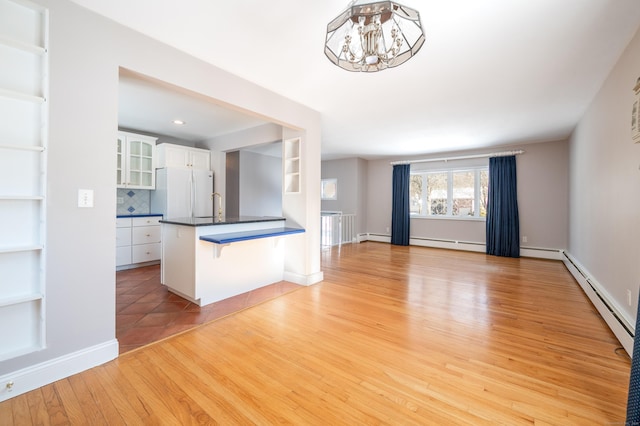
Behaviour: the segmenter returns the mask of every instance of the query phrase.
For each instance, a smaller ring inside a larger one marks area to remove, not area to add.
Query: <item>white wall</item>
[[[239,184],[239,211],[241,216],[282,216],[282,158],[270,156],[247,151],[240,151]]]
[[[640,171],[640,145],[632,141],[630,129],[631,109],[634,95],[633,89],[640,74],[640,35],[637,33],[615,66],[578,125],[570,141],[570,237],[568,251],[580,264],[631,324],[635,323],[640,277]],[[632,291],[632,304],[627,303],[627,290]]]
[[[517,156],[518,198],[521,236],[528,236],[528,243],[521,243],[522,247],[542,248],[559,250],[568,247],[568,141],[556,141],[552,142],[524,144],[485,151],[470,151],[446,153],[433,156],[421,156],[369,161],[367,179],[367,232],[377,234],[390,235],[389,229],[391,225],[392,171],[391,161],[462,156],[466,155],[516,149],[523,149],[525,153]],[[410,223],[410,234],[412,238],[428,238],[471,242],[484,244],[486,223],[481,220],[466,220],[433,218],[413,218]],[[488,158],[447,162],[446,167],[462,167],[488,164]],[[411,167],[438,169],[443,167],[443,162],[417,164]]]
[[[346,214],[356,214],[356,230],[359,234],[367,232],[367,213],[366,204],[367,186],[366,182],[367,176],[367,161],[359,158],[349,158],[346,159],[323,161],[321,173],[322,179],[328,179],[333,178],[337,179],[337,185],[338,191],[336,200],[321,200],[321,207],[323,211],[340,211]]]
[[[283,202],[287,212],[293,212],[294,220],[309,231],[287,244],[287,249],[297,253],[296,261],[287,266],[308,283],[321,279],[319,230],[320,132],[320,117],[318,113],[89,12],[65,0],[38,0],[34,2],[50,9],[50,116],[48,160],[46,310],[47,349],[0,363],[0,376],[47,362],[113,340],[115,336],[115,157],[115,143],[118,124],[118,82],[119,66],[195,92],[252,114],[256,114],[297,130],[303,139],[304,155],[301,161],[305,179],[301,192]],[[77,191],[80,187],[95,190],[94,209],[77,209]]]

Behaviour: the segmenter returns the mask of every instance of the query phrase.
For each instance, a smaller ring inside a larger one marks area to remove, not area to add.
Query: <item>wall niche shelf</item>
[[[10,359],[43,349],[45,345],[45,287],[46,183],[47,178],[46,153],[48,130],[48,104],[47,100],[48,78],[48,10],[24,0],[0,0],[0,63],[6,64],[0,77],[0,113],[4,123],[0,130],[0,278],[0,361]]]
[[[301,187],[301,162],[300,158],[301,146],[300,147],[301,142],[300,138],[292,138],[284,141],[283,148],[283,186],[285,194],[293,194],[300,193]]]

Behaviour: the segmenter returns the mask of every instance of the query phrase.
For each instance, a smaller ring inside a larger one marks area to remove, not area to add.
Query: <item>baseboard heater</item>
[[[563,250],[563,262],[569,271],[576,280],[599,313],[629,355],[632,356],[635,332],[635,328],[631,323],[621,312],[610,299],[597,281],[589,277],[582,266]]]
[[[410,245],[429,247],[469,251],[478,252],[482,253],[486,252],[486,245],[482,242],[465,241],[448,239],[444,239],[420,237],[410,237]],[[527,247],[521,246],[520,254],[524,257],[530,257],[546,259],[562,260],[561,254],[561,250],[535,247]],[[358,234],[358,241],[367,241],[385,242],[390,243],[391,239],[390,235],[384,234],[368,233],[368,234]]]

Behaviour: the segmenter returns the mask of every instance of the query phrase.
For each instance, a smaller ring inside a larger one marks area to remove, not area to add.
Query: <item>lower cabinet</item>
[[[161,227],[159,221],[162,217],[160,214],[156,216],[132,217],[125,217],[117,218],[116,223],[116,267],[120,269],[127,269],[127,267],[135,267],[139,264],[150,262],[159,261],[161,257]]]

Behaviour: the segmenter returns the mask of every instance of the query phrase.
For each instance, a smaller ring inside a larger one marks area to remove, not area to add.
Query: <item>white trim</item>
[[[117,339],[109,341],[73,353],[0,376],[0,402],[14,397],[97,366],[112,360],[118,357],[119,347]]]
[[[410,238],[410,245],[426,247],[449,249],[478,252],[484,252],[486,251],[484,243],[477,243],[461,241],[447,240],[424,238]]]
[[[482,253],[486,252],[486,243],[443,239],[439,239],[416,237],[410,237],[410,245],[417,246],[448,249],[478,252]],[[563,260],[563,251],[559,249],[555,249],[531,247],[521,247],[520,254],[523,257],[528,257],[546,259],[559,260]],[[388,235],[382,234],[365,233],[367,234],[359,234],[359,242],[370,241],[390,243],[392,238]]]
[[[304,275],[285,271],[283,275],[283,280],[291,282],[297,284],[307,286],[323,281],[323,273],[322,271],[309,275]]]
[[[391,237],[388,235],[371,233],[368,233],[364,234],[360,234],[361,236],[361,242],[368,241],[378,242],[391,243]]]
[[[602,285],[589,274],[587,270],[568,253],[563,252],[563,262],[598,311],[613,333],[622,345],[631,358],[632,356],[635,331],[635,327],[632,319],[627,317],[621,309],[619,309]]]

